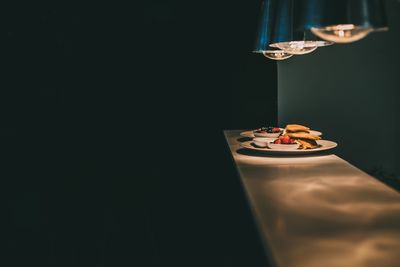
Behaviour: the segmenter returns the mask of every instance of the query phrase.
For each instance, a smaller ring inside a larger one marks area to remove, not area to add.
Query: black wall
[[[276,123],[276,65],[251,53],[258,18],[259,1],[205,1],[193,3],[189,1],[136,1],[131,5],[109,4],[48,4],[36,3],[24,6],[10,4],[2,9],[3,56],[1,62],[4,70],[1,81],[0,127],[2,164],[1,170],[4,211],[6,256],[1,259],[5,266],[47,265],[52,266],[241,266],[245,264],[262,265],[264,261],[252,221],[221,131],[227,128],[251,128]]]

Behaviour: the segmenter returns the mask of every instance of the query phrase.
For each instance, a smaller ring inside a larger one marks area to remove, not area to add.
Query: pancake
[[[300,142],[300,149],[311,149],[318,148],[319,146],[315,140],[303,139],[298,139],[296,140],[299,144]]]
[[[319,136],[304,132],[297,132],[293,133],[289,132],[285,132],[287,133],[285,134],[294,139],[300,139],[315,140],[319,140],[322,138]]]
[[[286,127],[286,131],[289,132],[306,132],[308,133],[310,129],[310,128],[307,127],[302,125],[296,124],[288,124]]]

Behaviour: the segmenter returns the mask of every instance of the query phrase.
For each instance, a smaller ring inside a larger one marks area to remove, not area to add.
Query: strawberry
[[[286,136],[282,136],[281,140],[283,144],[290,144],[290,142],[291,138],[289,136],[285,135]]]

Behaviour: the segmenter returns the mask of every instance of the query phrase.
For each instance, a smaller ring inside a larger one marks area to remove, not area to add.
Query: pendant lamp
[[[333,44],[332,42],[319,39],[308,31],[296,26],[295,22],[298,21],[298,16],[296,8],[296,0],[278,0],[276,2],[274,28],[275,37],[270,45],[271,47],[275,47],[281,49],[290,54],[297,55],[301,55],[310,53],[314,51],[319,47],[327,46]]]
[[[319,38],[337,43],[349,43],[357,41],[365,37],[370,33],[376,31],[383,31],[388,30],[384,2],[383,0],[299,0],[295,0],[297,9],[299,13],[299,19],[296,23],[299,30],[309,30]]]
[[[253,52],[260,53],[269,58],[280,60],[288,58],[293,55],[302,55],[310,53],[314,51],[319,47],[325,46],[333,44],[333,42],[322,40],[311,33],[307,28],[307,31],[295,24],[299,20],[297,12],[294,12],[296,7],[295,4],[298,0],[263,0],[261,10],[261,15],[255,49]]]
[[[255,48],[253,51],[255,53],[261,53],[266,57],[270,59],[277,60],[283,60],[291,57],[292,55],[287,53],[283,50],[271,48],[269,45],[273,42],[274,38],[274,23],[276,16],[275,17],[276,0],[263,0],[261,7],[261,13],[256,41]]]

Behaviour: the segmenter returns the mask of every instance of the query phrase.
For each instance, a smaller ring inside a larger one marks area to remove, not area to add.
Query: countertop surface
[[[400,266],[400,193],[360,170],[333,154],[313,154],[301,156],[276,156],[241,148],[239,131],[225,131],[225,136],[235,162],[268,257],[274,267],[396,267]]]

